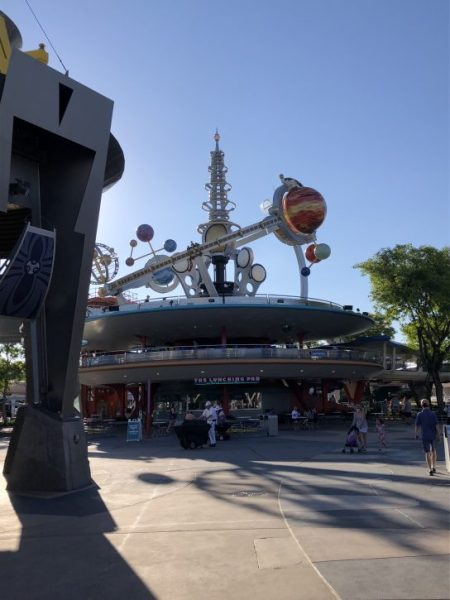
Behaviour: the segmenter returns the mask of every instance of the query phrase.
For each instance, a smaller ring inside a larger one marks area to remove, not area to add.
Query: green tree
[[[371,280],[371,297],[377,309],[386,314],[388,318],[398,320],[410,344],[417,348],[421,364],[426,371],[428,382],[434,383],[438,406],[442,410],[444,405],[443,388],[440,377],[440,370],[450,351],[450,247],[445,247],[441,250],[428,246],[414,247],[410,244],[398,245],[391,249],[382,249],[372,258],[354,266]]]
[[[7,394],[10,393],[10,385],[15,382],[23,380],[25,373],[25,364],[23,347],[19,344],[4,344],[0,346],[0,400],[5,400]]]
[[[376,312],[369,314],[370,318],[374,321],[373,325],[362,333],[346,336],[341,338],[341,342],[350,342],[362,336],[386,336],[389,338],[394,338],[396,331],[392,324],[392,320],[385,312]]]

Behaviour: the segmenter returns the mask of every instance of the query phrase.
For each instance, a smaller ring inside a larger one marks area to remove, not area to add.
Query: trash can
[[[268,415],[268,420],[267,435],[270,436],[277,436],[278,434],[278,416],[276,415]]]

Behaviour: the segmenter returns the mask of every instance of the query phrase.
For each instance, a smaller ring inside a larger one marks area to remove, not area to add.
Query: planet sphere
[[[282,201],[282,216],[289,230],[296,234],[300,233],[307,234],[313,233],[323,222],[326,216],[326,203],[322,195],[317,191],[312,188],[306,187],[293,188],[284,195]]]
[[[154,230],[153,229],[150,225],[146,224],[140,224],[136,231],[136,235],[138,239],[142,242],[150,242],[153,238],[154,234]]]
[[[315,256],[317,261],[326,259],[330,256],[331,252],[331,249],[329,245],[322,243],[315,246],[314,253]]]
[[[319,261],[320,259],[315,255],[316,245],[315,244],[311,244],[306,248],[305,252],[305,256],[308,261],[312,263],[320,262]]]
[[[167,252],[173,252],[176,250],[177,246],[176,242],[172,239],[167,239],[164,244],[164,250]]]
[[[151,277],[153,281],[162,286],[167,286],[171,284],[175,278],[175,274],[171,268],[166,268],[159,271],[152,273]],[[165,260],[168,256],[160,255],[156,255],[147,261],[145,267],[147,268],[152,267],[160,262]]]

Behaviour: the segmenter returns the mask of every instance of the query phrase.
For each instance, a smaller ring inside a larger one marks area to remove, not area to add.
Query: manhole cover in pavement
[[[239,497],[244,497],[261,496],[266,495],[266,492],[262,491],[256,491],[243,490],[236,492],[232,493],[232,496]]]

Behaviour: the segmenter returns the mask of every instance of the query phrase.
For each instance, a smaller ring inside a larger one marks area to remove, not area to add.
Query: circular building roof
[[[368,315],[348,310],[332,303],[279,297],[228,298],[183,299],[165,300],[110,308],[111,312],[98,313],[87,318],[85,325],[83,337],[88,342],[86,350],[108,351],[123,350],[139,346],[158,346],[220,343],[224,333],[228,344],[237,343],[286,343],[313,340],[329,339],[362,332],[372,325],[372,321]]]

